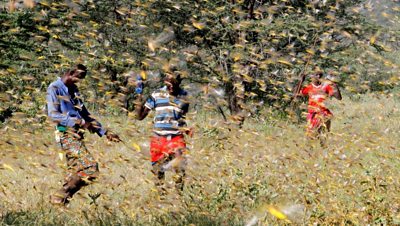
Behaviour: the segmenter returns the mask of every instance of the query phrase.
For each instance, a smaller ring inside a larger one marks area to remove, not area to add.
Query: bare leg
[[[165,182],[165,171],[163,168],[163,166],[169,162],[170,157],[169,157],[162,159],[155,163],[152,168],[151,172],[153,173],[154,177],[154,183],[161,198],[162,197],[166,195]]]
[[[332,120],[324,118],[326,119],[323,119],[323,123],[319,129],[318,130],[318,135],[320,142],[322,148],[326,148],[327,146],[327,138],[330,131],[331,123],[331,121]]]
[[[185,149],[180,149],[175,152],[174,160],[172,161],[175,161],[174,167],[176,174],[174,177],[175,185],[175,187],[179,194],[182,194],[184,186],[184,178],[186,174],[185,171],[186,163],[186,159],[184,155]]]
[[[185,169],[181,168],[176,170],[176,175],[174,176],[175,186],[175,187],[179,194],[181,194],[183,192],[184,184],[184,178],[186,174],[185,173]]]
[[[326,124],[326,128],[328,133],[330,132],[331,124],[331,119],[328,119],[325,124]]]
[[[78,137],[73,134],[66,133],[62,133],[60,139],[61,149],[65,152],[69,174],[65,179],[62,189],[58,190],[54,195],[50,196],[50,202],[56,204],[67,204],[70,198],[84,186],[88,184],[81,178],[88,178],[88,180],[92,180],[96,178],[99,172],[98,168],[98,164],[90,153],[86,148],[83,141],[82,136]]]
[[[87,184],[81,177],[76,174],[72,174],[74,175],[69,175],[65,180],[65,182],[62,189],[58,190],[55,194],[50,196],[50,202],[54,204],[64,204],[62,205],[68,204],[70,198],[83,187],[87,185]]]

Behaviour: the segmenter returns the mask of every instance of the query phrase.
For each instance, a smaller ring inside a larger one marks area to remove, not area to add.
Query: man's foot
[[[158,193],[160,200],[165,200],[167,195],[168,195],[167,190],[163,187],[158,187]]]
[[[56,195],[50,195],[50,203],[56,205],[66,205],[68,202],[68,200],[64,197],[58,194],[54,194]]]
[[[177,183],[175,184],[175,188],[176,190],[178,195],[183,196],[183,190],[184,186],[183,183]]]

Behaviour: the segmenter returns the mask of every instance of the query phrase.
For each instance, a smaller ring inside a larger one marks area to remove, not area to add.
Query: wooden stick
[[[309,58],[306,63],[306,64],[303,69],[300,73],[300,80],[296,87],[295,88],[294,96],[290,104],[292,110],[293,108],[295,100],[296,102],[297,96],[297,95],[300,91],[302,85],[305,80],[306,75],[305,72],[311,60],[312,55],[309,52]],[[315,47],[317,39],[317,33],[314,38],[313,48]]]

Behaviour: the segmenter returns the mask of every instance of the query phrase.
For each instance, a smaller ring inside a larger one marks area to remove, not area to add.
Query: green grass
[[[59,151],[53,141],[52,125],[43,127],[34,121],[28,126],[17,125],[20,119],[15,119],[1,129],[0,148],[0,207],[0,225],[222,225],[243,225],[256,215],[260,221],[260,225],[286,224],[270,214],[264,206],[269,205],[285,208],[296,204],[303,207],[305,211],[288,214],[289,219],[299,224],[337,225],[342,224],[351,225],[382,224],[391,225],[400,223],[400,204],[399,187],[400,164],[399,155],[400,104],[398,96],[368,94],[357,100],[330,101],[330,106],[335,116],[327,148],[323,150],[317,142],[309,142],[304,136],[304,124],[297,124],[272,118],[265,120],[261,118],[247,120],[242,129],[224,123],[220,115],[205,113],[189,115],[189,123],[196,129],[194,138],[188,138],[189,148],[186,187],[182,196],[176,194],[171,183],[170,193],[165,200],[159,200],[153,186],[148,153],[148,146],[151,127],[151,117],[139,123],[130,116],[101,118],[102,123],[118,132],[128,145],[111,144],[95,135],[87,135],[86,146],[100,162],[101,176],[97,182],[81,190],[74,198],[68,208],[55,207],[48,203],[48,196],[61,186],[65,162],[59,158]],[[102,193],[93,204],[89,194]],[[134,145],[139,145],[142,150],[136,150]],[[171,173],[166,178],[171,181]]]
[[[144,223],[128,216],[116,216],[106,212],[96,212],[89,216],[87,212],[82,212],[84,219],[77,221],[66,213],[61,213],[52,209],[40,209],[42,210],[20,211],[10,212],[5,214],[2,218],[0,222],[1,225],[19,225],[23,226],[28,225],[83,225],[154,225],[172,226],[185,225],[197,225],[214,226],[226,224],[235,225],[235,222],[231,221],[226,222],[224,219],[211,217],[204,214],[192,213],[184,213],[180,215],[176,213],[171,213],[158,216],[149,222]]]

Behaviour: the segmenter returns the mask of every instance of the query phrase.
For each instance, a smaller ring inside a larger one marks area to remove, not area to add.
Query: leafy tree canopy
[[[192,1],[158,1],[154,0],[116,1],[26,1],[4,2],[0,14],[1,27],[0,52],[0,111],[23,111],[36,116],[45,105],[44,94],[49,83],[75,63],[84,63],[90,68],[90,74],[84,86],[88,87],[87,100],[95,108],[102,109],[106,106],[125,111],[130,108],[130,91],[128,77],[136,73],[147,75],[148,87],[160,86],[159,77],[172,66],[177,67],[186,78],[185,86],[198,96],[196,102],[212,109],[229,109],[232,115],[244,116],[255,112],[258,107],[268,105],[281,112],[287,111],[292,99],[292,90],[302,73],[310,73],[317,67],[328,73],[349,93],[359,93],[392,89],[398,84],[398,67],[399,31],[393,27],[398,26],[400,4],[389,1],[336,0],[316,1],[237,0],[223,1],[206,0]]]

